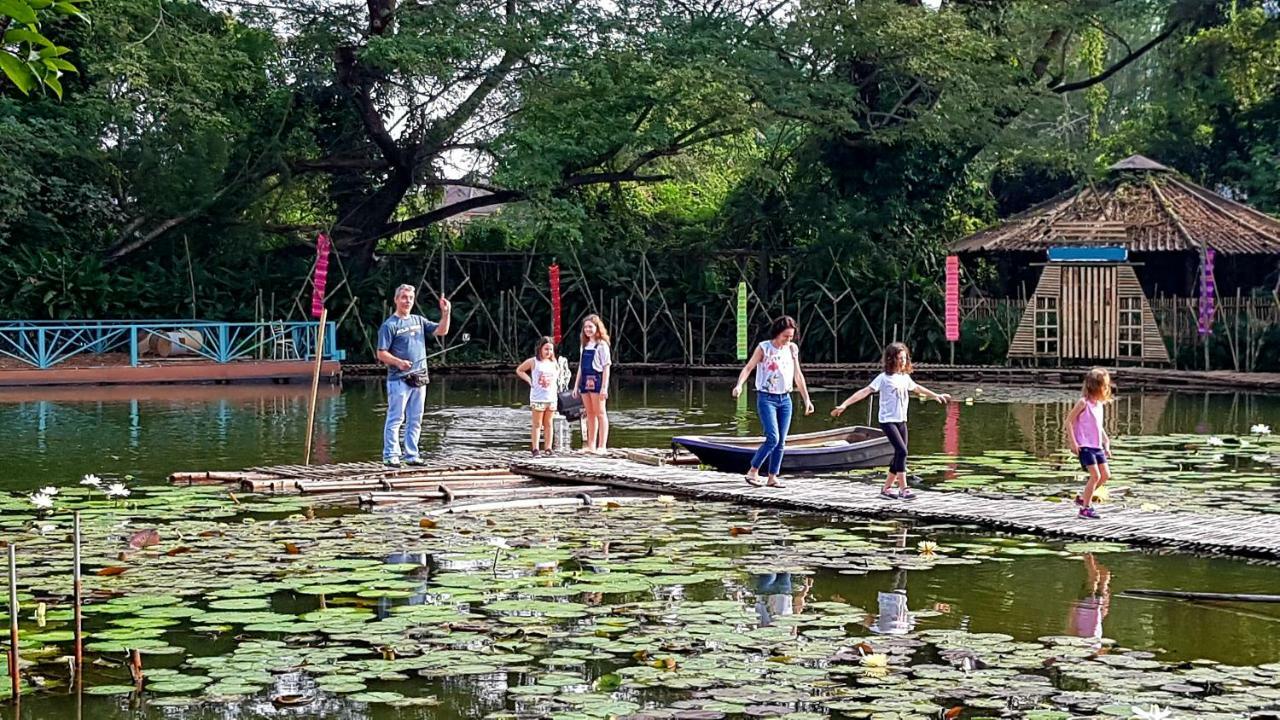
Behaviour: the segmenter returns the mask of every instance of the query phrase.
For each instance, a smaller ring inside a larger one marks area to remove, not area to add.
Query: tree
[[[49,88],[61,99],[63,91],[61,80],[64,72],[77,73],[76,67],[63,56],[71,52],[70,48],[57,44],[41,33],[41,20],[48,17],[71,16],[88,20],[79,6],[87,4],[88,0],[0,0],[0,70],[22,94],[29,95],[34,89]]]
[[[700,6],[649,1],[610,8],[567,0],[401,3],[391,0],[370,0],[360,12],[324,2],[301,3],[284,13],[296,31],[288,47],[294,106],[312,124],[314,152],[281,156],[281,180],[317,175],[325,177],[333,239],[358,267],[368,267],[378,240],[427,227],[482,204],[560,196],[582,187],[601,184],[657,181],[667,176],[651,171],[654,162],[750,127],[756,109],[732,64],[726,64],[752,21],[752,3],[731,12],[715,1]],[[464,184],[492,193],[484,198],[433,208],[443,185]],[[450,165],[469,163],[479,170],[463,181],[450,176]],[[248,22],[262,6],[243,2]],[[277,27],[282,19],[270,14],[265,21]]]

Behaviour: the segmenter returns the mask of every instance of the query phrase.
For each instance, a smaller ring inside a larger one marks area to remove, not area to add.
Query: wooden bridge
[[[1268,558],[1280,558],[1280,516],[1251,513],[1218,513],[1212,514],[1150,511],[1103,506],[1101,519],[1079,519],[1075,505],[1065,502],[992,497],[960,492],[916,491],[916,498],[908,501],[888,500],[879,496],[879,473],[875,482],[860,481],[852,476],[828,476],[784,479],[785,488],[752,487],[737,475],[682,467],[656,466],[609,458],[569,456],[561,458],[523,460],[512,467],[513,472],[544,480],[575,482],[791,510],[881,517],[904,516],[928,521],[975,524],[1006,531]]]
[[[247,492],[315,494],[320,503],[375,505],[410,503],[423,505],[426,512],[493,505],[494,501],[516,502],[526,506],[591,500],[605,494],[657,493],[797,511],[879,517],[903,517],[932,522],[978,525],[1004,531],[1275,559],[1280,559],[1280,514],[1149,511],[1103,505],[1101,519],[1079,519],[1074,504],[956,492],[918,491],[911,501],[886,500],[879,495],[879,472],[872,481],[849,475],[788,478],[785,488],[752,487],[741,476],[667,463],[670,451],[616,450],[608,457],[578,455],[532,458],[523,453],[499,453],[441,458],[421,467],[389,468],[374,462],[311,466],[294,465],[251,468],[244,471],[175,473],[169,479],[177,484],[232,484]]]

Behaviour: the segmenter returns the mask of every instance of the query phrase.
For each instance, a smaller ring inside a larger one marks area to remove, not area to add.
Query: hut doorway
[[[1052,251],[1010,346],[1009,357],[1013,359],[1051,360],[1059,364],[1098,361],[1141,363],[1169,363],[1169,356],[1153,315],[1131,263],[1097,257],[1084,261],[1074,259],[1055,260]],[[1076,249],[1072,256],[1085,254]]]

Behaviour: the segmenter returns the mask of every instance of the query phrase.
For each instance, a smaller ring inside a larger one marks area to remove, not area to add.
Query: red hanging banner
[[[326,234],[321,233],[317,238],[316,246],[317,250],[315,269],[313,277],[312,314],[315,318],[321,317],[324,307],[325,289],[327,281],[328,258],[331,247],[330,241]]]
[[[558,346],[562,339],[562,332],[560,270],[557,264],[551,264],[549,268],[549,274],[550,294],[552,309],[553,339]]]
[[[960,266],[958,256],[952,255],[946,257],[945,274],[945,339],[950,342],[957,342],[960,338],[960,321],[959,317],[960,293]]]

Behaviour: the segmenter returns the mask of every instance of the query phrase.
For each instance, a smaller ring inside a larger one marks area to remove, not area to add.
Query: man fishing
[[[420,315],[412,314],[417,291],[412,285],[402,284],[396,290],[394,298],[395,312],[378,328],[377,359],[388,367],[387,389],[388,405],[384,433],[383,463],[391,467],[423,464],[418,447],[428,379],[426,363],[426,342],[428,336],[443,337],[450,331],[451,302],[443,296],[439,299],[440,323],[433,322]],[[404,425],[404,447],[401,453],[400,432]]]

